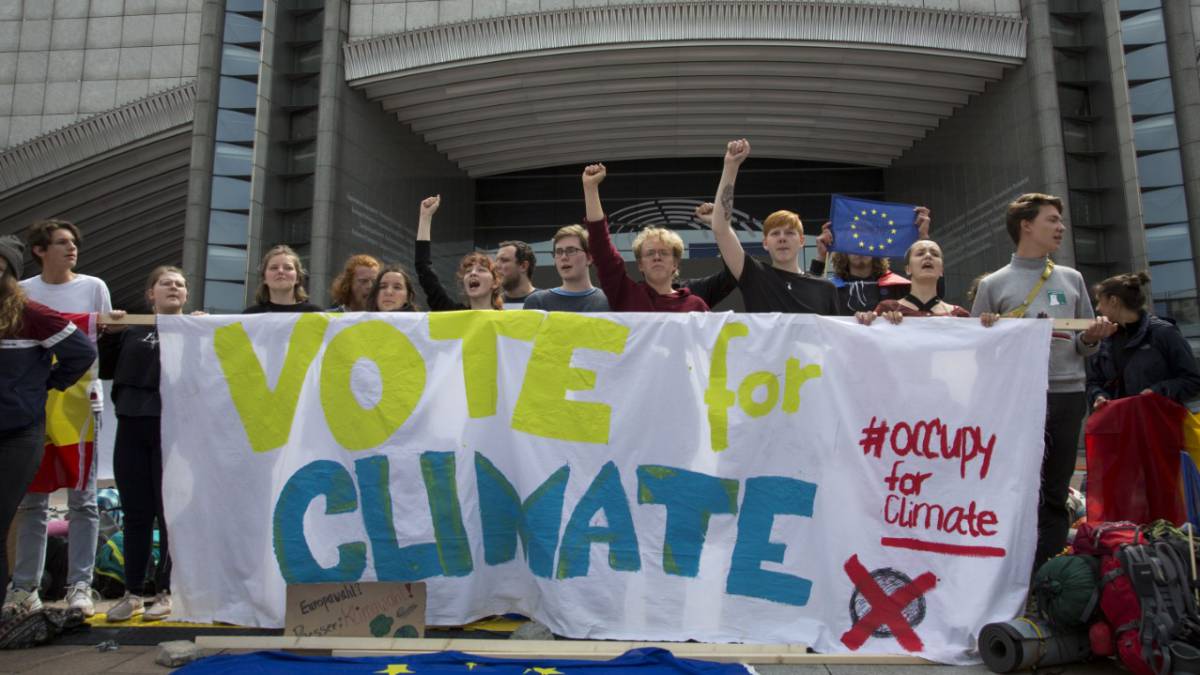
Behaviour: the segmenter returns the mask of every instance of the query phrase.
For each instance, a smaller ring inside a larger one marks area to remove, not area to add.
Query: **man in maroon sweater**
[[[687,288],[674,289],[671,282],[677,277],[683,253],[683,240],[673,231],[661,228],[645,228],[635,239],[633,245],[635,257],[644,280],[637,283],[627,274],[624,261],[611,240],[607,220],[601,204],[598,187],[607,174],[603,164],[593,164],[585,168],[582,177],[590,251],[598,273],[601,287],[608,299],[611,310],[635,312],[676,312],[709,311],[708,305]]]

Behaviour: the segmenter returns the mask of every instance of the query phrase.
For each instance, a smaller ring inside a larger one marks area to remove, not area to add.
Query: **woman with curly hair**
[[[303,285],[307,278],[303,265],[297,253],[287,245],[278,245],[273,247],[263,256],[259,269],[260,284],[256,293],[256,303],[246,308],[243,314],[278,312],[318,312],[322,309],[307,301],[308,295]]]
[[[330,294],[333,304],[332,310],[340,312],[369,311],[368,297],[379,274],[381,263],[371,255],[357,254],[348,258],[341,273],[335,278],[331,286]]]
[[[425,295],[431,311],[448,311],[469,309],[484,310],[503,310],[502,289],[499,273],[492,259],[484,253],[474,251],[461,258],[456,276],[460,290],[467,301],[465,304],[453,299],[442,285],[433,267],[430,241],[433,216],[440,206],[440,195],[426,198],[421,202],[415,251],[415,263],[418,280]]]
[[[6,546],[9,526],[41,462],[44,447],[46,394],[49,389],[63,390],[72,385],[89,370],[97,354],[91,343],[75,325],[60,314],[28,298],[18,283],[22,270],[24,245],[16,236],[0,236],[0,542],[4,542],[5,549],[0,556],[0,584],[7,586],[9,578]],[[9,618],[8,613],[37,609],[16,600],[6,611],[0,622]]]
[[[839,299],[839,314],[854,315],[859,312],[872,311],[883,300],[900,300],[908,294],[910,289],[909,280],[891,270],[889,259],[842,253],[829,253],[828,249],[834,244],[831,223],[827,222],[823,225],[821,234],[817,239],[817,252],[809,267],[809,273],[820,276],[826,273],[826,260],[833,275],[829,278],[837,288]],[[916,223],[918,230],[918,241],[928,239],[930,219],[927,207],[915,207]]]
[[[368,297],[367,304],[368,311],[382,312],[401,311],[417,311],[414,301],[414,287],[410,275],[401,267],[397,265],[387,265],[380,270],[373,283]]]

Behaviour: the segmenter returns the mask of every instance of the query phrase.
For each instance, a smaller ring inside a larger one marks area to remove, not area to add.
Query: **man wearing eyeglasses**
[[[608,301],[603,291],[593,286],[590,276],[592,258],[588,250],[588,232],[579,225],[569,225],[559,229],[553,237],[554,262],[563,284],[556,288],[537,290],[525,299],[524,309],[539,309],[549,311],[591,312],[605,312],[610,310]]]

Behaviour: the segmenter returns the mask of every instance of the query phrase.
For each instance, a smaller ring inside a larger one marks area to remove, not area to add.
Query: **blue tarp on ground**
[[[256,675],[350,673],[380,673],[390,675],[409,673],[432,675],[444,673],[475,673],[479,675],[548,675],[578,673],[582,675],[617,675],[627,673],[638,675],[745,675],[750,671],[741,665],[677,658],[665,649],[644,648],[629,651],[614,659],[607,661],[549,659],[505,659],[477,656],[453,651],[409,656],[348,658],[303,656],[280,652],[258,652],[247,654],[213,656],[189,664],[175,673],[186,675],[251,674]]]

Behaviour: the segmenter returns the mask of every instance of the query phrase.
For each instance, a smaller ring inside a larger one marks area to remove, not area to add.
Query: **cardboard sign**
[[[425,626],[426,589],[424,583],[374,582],[332,583],[292,584],[287,586],[286,594],[285,635],[301,637],[322,636],[353,637],[423,637]]]

